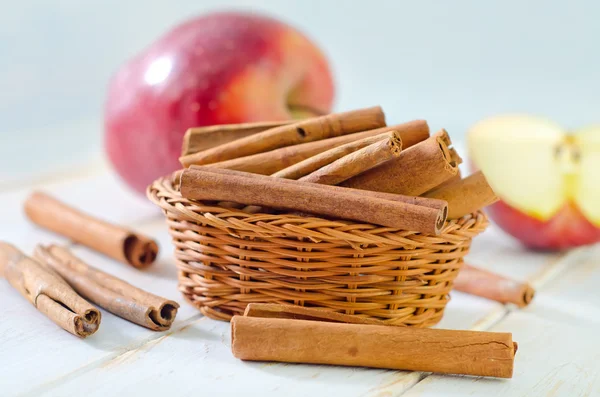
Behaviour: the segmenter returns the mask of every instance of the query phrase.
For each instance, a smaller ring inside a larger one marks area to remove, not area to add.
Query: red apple
[[[224,12],[202,16],[179,25],[124,65],[111,80],[105,107],[105,146],[110,160],[119,174],[132,188],[142,193],[153,180],[181,168],[178,160],[184,133],[189,127],[267,120],[291,119],[297,112],[328,113],[332,106],[334,87],[327,61],[317,47],[298,31],[271,18],[247,13]]]
[[[600,126],[586,128],[569,135],[557,124],[540,118],[521,115],[505,115],[486,119],[476,124],[468,133],[469,154],[473,165],[484,173],[490,184],[501,200],[489,208],[490,217],[504,230],[518,239],[527,246],[538,249],[562,249],[594,243],[600,241],[600,187],[598,175],[600,168]]]

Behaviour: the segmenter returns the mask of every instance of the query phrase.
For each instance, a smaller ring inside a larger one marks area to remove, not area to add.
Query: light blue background
[[[244,1],[189,0],[173,1],[143,0],[40,0],[0,1],[0,181],[6,181],[28,172],[70,167],[101,156],[102,107],[107,80],[120,64],[183,19],[214,9],[240,8],[266,12],[299,28],[316,41],[328,56],[336,77],[338,89],[336,109],[345,109],[378,104],[383,106],[391,123],[420,117],[428,119],[433,128],[446,127],[455,140],[460,140],[468,127],[480,118],[500,112],[528,112],[547,116],[570,128],[600,121],[600,7],[597,1],[419,1],[266,0]]]

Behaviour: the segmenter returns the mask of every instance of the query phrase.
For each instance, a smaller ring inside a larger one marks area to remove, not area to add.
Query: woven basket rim
[[[243,313],[249,302],[295,304],[377,319],[391,325],[426,327],[434,325],[441,320],[455,278],[469,249],[472,238],[484,230],[488,223],[486,215],[479,211],[457,220],[447,221],[440,235],[432,235],[346,220],[332,220],[314,216],[308,217],[288,213],[252,214],[206,202],[184,199],[175,187],[174,174],[154,181],[147,191],[149,199],[163,210],[175,248],[175,257],[178,270],[179,288],[186,300],[195,306],[205,315],[215,319],[228,320],[234,315]]]
[[[311,214],[301,215],[292,212],[280,211],[273,213],[247,213],[239,209],[220,206],[214,202],[187,199],[182,197],[176,185],[177,178],[181,171],[177,171],[170,175],[157,179],[147,189],[147,197],[165,212],[169,211],[178,213],[182,218],[197,221],[198,214],[204,216],[211,226],[230,232],[234,230],[263,233],[265,238],[279,236],[292,235],[299,233],[304,237],[320,241],[342,238],[348,241],[364,242],[364,233],[393,234],[397,237],[392,241],[377,240],[381,244],[391,244],[408,243],[401,238],[407,236],[445,239],[455,234],[471,238],[483,231],[488,226],[488,221],[483,211],[480,210],[459,219],[447,220],[439,235],[434,235],[383,226],[374,224],[343,219],[330,219]],[[343,234],[338,236],[319,233],[303,234],[301,229],[316,229],[323,229],[332,228],[341,229]]]

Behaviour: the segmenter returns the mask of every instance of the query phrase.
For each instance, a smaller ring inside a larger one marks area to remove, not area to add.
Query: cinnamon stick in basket
[[[460,158],[454,150],[449,148],[451,141],[446,131],[442,130],[426,140],[415,145],[405,150],[395,159],[345,181],[342,186],[350,187],[359,189],[401,194],[413,196],[418,196],[432,189],[457,174]]]
[[[229,170],[225,173],[206,167],[195,167],[184,170],[181,176],[180,189],[182,196],[189,199],[204,200],[230,201],[250,205],[258,205],[280,209],[320,214],[341,219],[349,219],[430,234],[439,234],[445,222],[444,210],[413,204],[361,195],[336,187],[255,175]]]
[[[207,165],[210,167],[229,169],[248,172],[265,175],[271,175],[281,170],[313,156],[333,148],[361,139],[374,136],[394,130],[399,132],[402,140],[403,149],[414,145],[429,138],[429,128],[426,122],[422,120],[416,120],[407,123],[375,129],[302,144],[290,146],[253,155]]]
[[[356,140],[330,149],[301,161],[275,173],[271,176],[282,178],[297,180],[313,172],[342,158],[343,157],[389,137],[392,131]],[[400,140],[403,138],[400,135]]]
[[[397,194],[369,191],[345,188],[337,186],[323,186],[319,184],[311,184],[316,188],[323,187],[325,194],[353,194],[363,197],[369,197],[400,202],[408,204],[432,208],[441,211],[442,215],[442,219],[446,219],[448,210],[446,202],[442,200],[415,196],[409,196]],[[240,174],[248,178],[256,179],[265,183],[269,182],[269,177],[262,175],[231,170],[226,169],[210,168],[210,172],[220,174],[227,176],[231,175],[235,176]],[[238,208],[238,204],[230,202],[220,202],[218,206],[224,206],[228,208]],[[293,186],[297,185],[297,182],[279,177],[278,182],[288,184]],[[197,169],[204,170],[209,167],[203,166],[197,166],[193,165],[189,169]],[[252,209],[251,213],[259,212],[263,208],[258,206]],[[245,213],[248,208],[255,206],[250,206],[244,209]]]
[[[369,170],[375,167],[399,156],[402,150],[402,142],[399,133],[394,131],[387,134],[386,138],[342,157],[335,161],[322,167],[307,175],[299,179],[300,181],[309,182],[327,185],[336,185],[352,177]]]
[[[287,120],[285,121],[278,121],[256,122],[233,124],[217,125],[191,128],[186,131],[183,139],[182,152],[181,157],[192,154],[214,147],[270,129],[297,122],[297,120]]]
[[[25,202],[25,212],[29,219],[36,224],[104,254],[108,256],[137,268],[143,268],[153,263],[158,253],[158,244],[152,239],[122,227],[108,223],[81,212],[41,192],[33,192]]]
[[[292,124],[278,127],[224,144],[207,150],[183,157],[179,160],[185,168],[193,164],[199,165],[213,163],[264,152],[282,147],[305,143],[385,126],[385,116],[381,107],[375,107],[311,118]]]
[[[241,360],[321,364],[368,367],[507,378],[512,378],[515,352],[517,348],[510,333],[446,330],[376,325],[350,324],[277,318],[265,318],[234,316],[231,321],[231,343],[233,355]]]
[[[479,171],[467,177],[442,186],[424,195],[426,197],[441,199],[448,202],[448,218],[453,219],[460,218],[465,215],[474,212],[497,201],[498,199],[482,172]]]
[[[427,192],[421,195],[423,197],[427,197],[427,195],[432,193],[437,190],[447,186],[456,182],[462,179],[462,175],[460,169],[459,169],[456,175],[448,179],[439,185],[435,187]]]
[[[88,265],[65,248],[53,245],[46,247],[38,245],[34,254],[35,258],[51,267],[79,294],[118,316],[155,331],[164,331],[169,329],[175,318],[179,307],[177,302],[160,297],[140,289],[118,278],[101,271]]]
[[[522,283],[482,269],[464,263],[457,277],[454,281],[454,288],[459,291],[493,300],[502,303],[512,303],[520,307],[524,307],[530,304],[535,294],[535,290],[527,283]]]
[[[400,135],[396,130],[391,132],[362,140],[360,141],[370,140],[374,138],[382,138],[377,141],[360,149],[345,155],[330,163],[298,179],[301,181],[327,185],[336,185],[352,177],[379,165],[396,157],[401,153],[402,147],[402,143]],[[324,158],[329,158],[333,157],[330,152],[338,150],[333,149],[308,159],[303,163],[307,163],[298,170],[286,174],[288,175],[297,174],[297,171],[303,171],[313,168],[313,164],[318,163],[322,163]],[[249,206],[244,208],[244,212],[255,213],[262,211],[260,206]],[[283,172],[272,174],[275,177]],[[316,157],[315,162],[310,161]],[[288,170],[294,166],[287,168]]]
[[[74,335],[84,338],[96,332],[100,324],[101,312],[82,298],[58,275],[50,268],[27,256],[11,244],[0,242],[0,273],[13,287],[42,313],[62,328]]]

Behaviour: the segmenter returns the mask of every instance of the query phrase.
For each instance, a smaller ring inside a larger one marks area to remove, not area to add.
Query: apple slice
[[[501,201],[490,208],[489,215],[500,227],[530,247],[549,249],[561,249],[600,241],[600,187],[598,175],[600,168],[600,126],[589,127],[578,131],[572,135],[567,135],[559,125],[545,119],[523,115],[503,115],[484,120],[476,124],[468,133],[469,154],[474,167],[482,171]]]
[[[538,219],[549,219],[561,208],[565,200],[563,171],[564,165],[556,158],[564,139],[564,133],[560,126],[544,119],[527,116],[507,115],[487,119],[476,124],[471,130],[468,136],[469,154],[475,166],[482,170],[497,195],[507,203]]]
[[[577,150],[575,158],[578,163],[577,176],[574,181],[573,188],[573,197],[574,201],[586,218],[590,220],[595,226],[600,226],[600,125],[580,129],[574,134],[573,139],[574,144]]]

